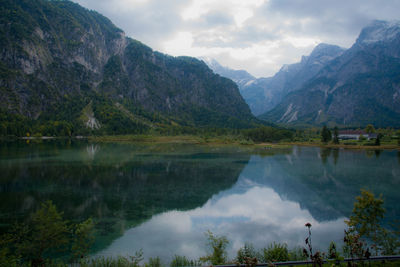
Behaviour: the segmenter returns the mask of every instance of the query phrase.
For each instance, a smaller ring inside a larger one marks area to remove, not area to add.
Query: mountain
[[[300,62],[293,64],[285,65],[272,77],[257,79],[246,72],[242,70],[232,70],[222,66],[215,61],[210,60],[206,61],[210,68],[215,72],[234,81],[238,84],[240,92],[252,111],[256,115],[260,115],[272,109],[281,102],[284,96],[293,91],[300,89],[304,83],[315,75],[329,62],[344,52],[344,49],[338,46],[326,44],[318,44],[309,56],[303,56]]]
[[[149,129],[156,129],[180,126],[201,127],[230,127],[234,128],[247,127],[256,121],[242,97],[235,83],[212,72],[204,62],[191,57],[173,57],[155,51],[138,41],[129,38],[106,18],[94,11],[90,11],[70,1],[30,0],[3,0],[0,14],[0,130],[3,135],[11,134],[24,135],[28,132],[53,135],[56,127],[64,134],[74,134],[91,132],[102,133],[123,133],[142,132]]]
[[[354,45],[339,56],[326,64],[315,76],[307,80],[300,89],[288,94],[279,105],[272,110],[259,117],[269,121],[293,125],[323,125],[321,124],[359,127],[371,123],[379,127],[393,126],[400,127],[400,22],[375,21],[362,30]]]
[[[204,61],[214,72],[224,77],[226,77],[230,79],[236,83],[239,87],[239,91],[240,90],[253,81],[257,79],[256,78],[244,70],[236,70],[223,66],[217,61],[215,59],[203,57],[199,59]]]

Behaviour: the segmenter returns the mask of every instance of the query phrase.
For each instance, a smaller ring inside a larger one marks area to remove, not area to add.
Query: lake
[[[345,226],[344,221],[351,213],[355,197],[360,194],[360,189],[367,189],[384,198],[386,211],[385,225],[400,219],[400,155],[398,151],[326,149],[314,147],[298,147],[275,149],[266,148],[254,151],[244,146],[215,146],[180,144],[134,144],[92,143],[82,140],[49,140],[37,142],[4,142],[0,144],[0,231],[4,232],[16,221],[23,221],[46,200],[52,200],[65,217],[76,222],[92,217],[96,222],[96,242],[94,246],[94,255],[131,255],[142,248],[145,258],[158,256],[167,263],[174,255],[184,255],[193,259],[206,254],[206,239],[205,232],[209,230],[218,235],[226,235],[230,242],[229,257],[233,258],[237,250],[246,243],[251,243],[256,248],[262,248],[273,242],[287,243],[289,247],[303,246],[307,233],[304,223],[311,222],[314,247],[326,251],[331,240],[341,244]]]

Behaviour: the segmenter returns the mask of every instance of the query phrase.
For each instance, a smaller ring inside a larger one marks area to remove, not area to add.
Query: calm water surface
[[[210,229],[213,233],[226,235],[230,241],[230,258],[246,242],[252,243],[256,248],[264,247],[273,241],[289,243],[289,247],[302,246],[307,233],[304,225],[307,221],[312,223],[314,246],[325,250],[331,241],[341,242],[345,225],[343,221],[351,212],[355,196],[359,195],[361,188],[369,189],[376,194],[382,194],[385,200],[386,223],[400,219],[400,154],[396,151],[375,151],[337,150],[306,147],[295,147],[288,149],[268,149],[252,152],[242,147],[215,147],[171,144],[163,145],[102,144],[73,141],[49,141],[38,143],[13,142],[0,144],[0,231],[5,232],[14,221],[23,221],[45,200],[52,200],[69,220],[78,221],[91,217],[96,221],[96,234],[95,255],[130,255],[142,248],[145,258],[159,256],[166,262],[176,254],[196,258],[206,254],[204,233]]]

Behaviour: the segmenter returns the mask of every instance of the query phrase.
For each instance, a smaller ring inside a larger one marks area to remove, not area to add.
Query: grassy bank
[[[293,145],[304,146],[321,147],[325,148],[342,149],[352,149],[373,150],[400,150],[400,146],[395,144],[383,144],[379,146],[371,145],[365,145],[361,143],[357,144],[358,143],[342,143],[336,144],[330,143],[326,144],[321,142],[284,142],[277,144],[280,145]]]
[[[171,143],[182,144],[211,145],[236,145],[245,146],[249,148],[287,148],[294,145],[301,146],[308,146],[328,148],[339,149],[352,149],[375,150],[400,150],[400,146],[394,142],[382,142],[380,146],[377,146],[369,142],[357,141],[353,140],[349,141],[342,141],[338,144],[328,143],[324,143],[317,139],[313,139],[309,141],[292,141],[286,140],[274,143],[270,142],[262,142],[256,143],[241,136],[228,135],[218,136],[179,135],[175,136],[148,135],[117,135],[113,136],[91,136],[87,138],[91,141],[98,142],[110,142],[133,143],[148,143],[171,144]]]
[[[158,135],[119,135],[115,136],[92,136],[88,137],[89,140],[95,142],[111,142],[132,143],[173,144],[173,143],[180,144],[187,144],[220,145],[254,145],[254,142],[247,140],[240,136],[227,135],[219,136],[209,136],[187,135],[168,136]]]

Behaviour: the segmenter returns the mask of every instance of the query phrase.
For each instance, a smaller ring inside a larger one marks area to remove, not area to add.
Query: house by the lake
[[[375,139],[377,138],[377,134],[375,133],[366,133],[365,131],[359,130],[341,130],[343,131],[339,131],[339,133],[338,138],[342,140],[359,140],[360,136],[362,136],[366,138],[368,140]]]

